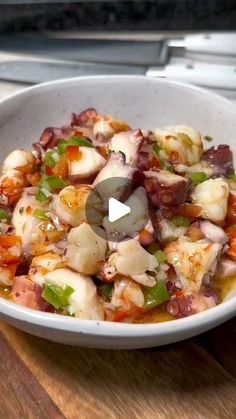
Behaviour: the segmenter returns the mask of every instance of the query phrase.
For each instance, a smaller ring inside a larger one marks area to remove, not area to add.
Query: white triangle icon
[[[118,220],[124,216],[130,213],[131,209],[128,206],[113,198],[109,198],[108,207],[108,218],[110,222],[114,222]]]

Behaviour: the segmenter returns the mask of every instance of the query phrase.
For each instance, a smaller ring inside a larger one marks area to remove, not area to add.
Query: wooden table
[[[236,331],[236,321],[234,320],[197,338],[165,347],[152,349],[129,351],[112,351],[85,349],[61,345],[28,335],[0,322],[0,417],[14,419],[25,418],[54,419],[64,418],[73,419],[137,419],[219,419],[236,419],[236,362],[235,353]]]
[[[62,345],[31,336],[0,322],[0,419],[35,419],[99,419],[236,419],[236,318],[227,323],[199,337],[173,345],[152,349],[129,351],[112,351],[84,349]],[[0,97],[12,92],[21,86],[8,83],[0,83]]]

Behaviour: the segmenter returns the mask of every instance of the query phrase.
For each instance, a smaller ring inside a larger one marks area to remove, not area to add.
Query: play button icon
[[[109,222],[114,222],[129,214],[131,210],[128,206],[122,203],[116,199],[112,198],[110,198],[108,202],[108,218]]]
[[[145,227],[149,220],[148,203],[146,193],[144,188],[128,178],[120,177],[111,177],[98,183],[91,190],[87,198],[85,212],[87,221],[97,234],[106,235],[107,240],[111,242],[119,242],[127,238],[135,238]]]

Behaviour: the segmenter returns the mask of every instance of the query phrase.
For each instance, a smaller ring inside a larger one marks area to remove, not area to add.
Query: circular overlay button
[[[108,240],[112,242],[118,242],[128,237],[133,238],[137,236],[145,227],[149,220],[148,205],[146,193],[143,187],[138,187],[133,181],[128,178],[118,177],[111,177],[100,182],[92,189],[88,196],[85,209],[87,221],[96,234],[98,234],[104,237],[104,228],[105,229]],[[97,229],[96,226],[102,227],[103,229]]]

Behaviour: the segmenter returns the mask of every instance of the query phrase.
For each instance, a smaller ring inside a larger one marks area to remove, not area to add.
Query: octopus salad
[[[223,298],[218,285],[236,274],[236,176],[234,171],[232,153],[228,145],[212,146],[210,136],[203,137],[193,128],[183,125],[146,129],[133,129],[126,123],[107,115],[100,115],[92,107],[79,114],[72,114],[71,123],[60,128],[47,127],[38,141],[33,144],[32,149],[17,149],[10,153],[3,162],[0,183],[0,295],[17,304],[33,309],[86,319],[136,323],[158,322],[176,319],[203,311],[219,304]],[[98,192],[100,183],[108,179],[109,190],[113,187],[109,179],[116,177],[128,180],[111,191],[116,198],[135,209],[126,225],[125,234],[120,235],[123,219],[111,223],[96,203],[102,199]],[[88,198],[96,188],[96,195],[90,204],[90,216],[88,221],[86,207]],[[115,230],[116,240],[112,239]]]

